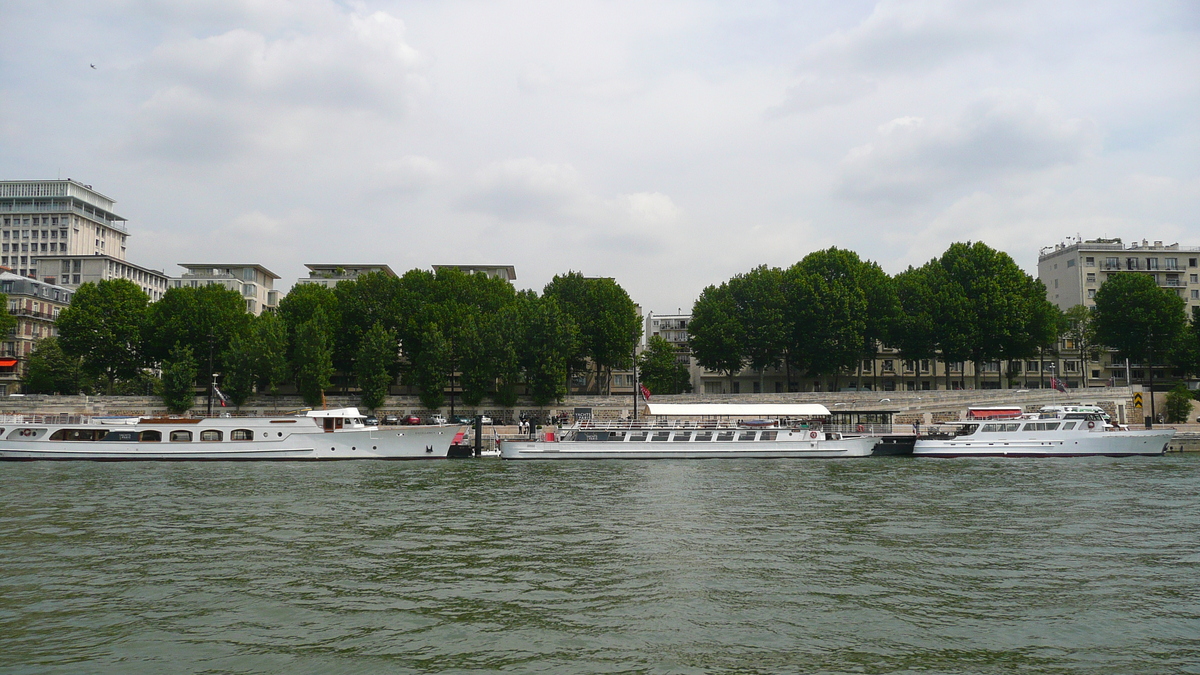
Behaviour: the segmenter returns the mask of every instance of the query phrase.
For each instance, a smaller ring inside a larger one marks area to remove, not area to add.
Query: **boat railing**
[[[0,426],[25,425],[47,425],[51,424],[60,425],[91,424],[100,419],[91,416],[65,414],[8,414],[0,415]]]

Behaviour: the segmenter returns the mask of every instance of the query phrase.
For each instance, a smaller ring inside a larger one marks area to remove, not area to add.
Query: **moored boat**
[[[826,428],[830,413],[824,406],[815,404],[750,405],[719,404],[647,404],[649,420],[600,422],[583,420],[534,440],[500,440],[500,456],[505,459],[673,459],[742,458],[829,458],[870,456],[879,439],[873,436],[851,436]]]
[[[936,457],[996,456],[1007,457],[1048,457],[1162,455],[1176,431],[1172,429],[1129,430],[1108,424],[1102,412],[1055,410],[1044,409],[1041,413],[1026,414],[1016,418],[960,423],[946,431],[932,432],[917,439],[914,446],[913,456]]]
[[[385,430],[364,424],[365,417],[355,408],[309,411],[304,416],[191,418],[169,417],[90,418],[62,416],[0,416],[0,460],[309,460],[446,458],[450,446],[461,434],[460,427],[447,425],[416,426]]]

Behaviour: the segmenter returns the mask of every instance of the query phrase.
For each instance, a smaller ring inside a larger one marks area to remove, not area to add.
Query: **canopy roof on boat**
[[[305,416],[318,418],[333,417],[349,417],[354,418],[363,417],[355,406],[346,408],[325,410],[308,410]]]
[[[734,417],[743,418],[776,418],[781,417],[798,418],[831,415],[830,411],[825,406],[818,404],[680,404],[646,403],[647,413],[651,415],[662,416]]]

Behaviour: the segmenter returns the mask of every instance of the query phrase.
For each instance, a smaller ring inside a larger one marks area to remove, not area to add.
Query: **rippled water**
[[[1045,460],[923,460],[907,458],[779,461],[513,462],[482,460],[406,463],[37,463],[0,465],[0,671],[18,673],[352,673],[356,672],[737,673],[819,672],[1134,673],[1200,672],[1200,456],[1152,458]]]

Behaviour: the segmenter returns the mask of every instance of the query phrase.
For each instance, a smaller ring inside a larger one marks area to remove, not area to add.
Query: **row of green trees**
[[[518,383],[526,384],[535,403],[542,405],[564,397],[569,376],[593,367],[597,392],[611,377],[612,370],[629,367],[642,330],[636,307],[625,291],[611,279],[586,278],[575,272],[557,276],[542,291],[516,291],[507,281],[443,268],[434,273],[415,269],[400,277],[374,273],[330,287],[298,283],[282,301],[276,314],[247,315],[241,296],[220,286],[171,288],[153,305],[136,286],[121,279],[82,285],[58,319],[58,340],[42,340],[28,364],[26,391],[74,393],[90,386],[107,392],[159,390],[170,408],[182,410],[190,406],[195,385],[206,386],[211,373],[220,373],[221,388],[238,406],[256,391],[276,395],[282,385],[292,384],[309,404],[316,405],[336,384],[357,386],[368,409],[379,405],[397,378],[416,387],[425,406],[440,407],[448,386],[471,406],[489,397],[504,406],[515,403]],[[157,369],[162,378],[147,375]]]
[[[700,366],[732,376],[747,367],[761,373],[778,367],[807,376],[841,377],[862,376],[862,360],[873,358],[879,346],[895,347],[908,360],[940,358],[948,362],[972,361],[975,365],[975,388],[979,388],[983,363],[1035,357],[1047,349],[1054,350],[1063,335],[1071,339],[1082,356],[1102,346],[1112,348],[1138,362],[1172,364],[1194,372],[1200,363],[1200,323],[1185,321],[1182,298],[1157,286],[1149,275],[1125,274],[1112,276],[1097,292],[1095,309],[1079,306],[1064,313],[1048,302],[1044,285],[1021,270],[1008,255],[980,243],[953,243],[941,256],[890,277],[874,262],[862,260],[852,251],[833,248],[812,253],[788,269],[761,266],[717,286],[706,287],[696,302],[689,330],[691,350]]]

